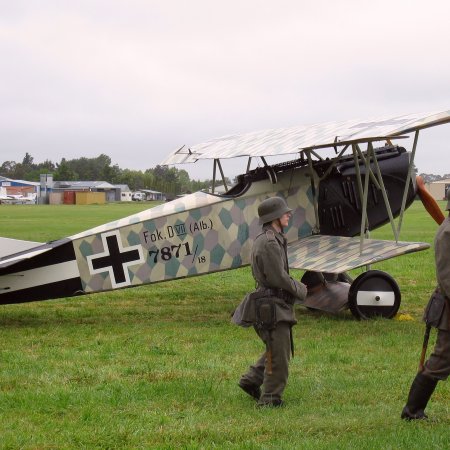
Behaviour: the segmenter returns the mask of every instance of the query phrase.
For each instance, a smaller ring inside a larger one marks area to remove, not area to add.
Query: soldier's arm
[[[443,291],[444,295],[450,298],[450,227],[447,227],[444,231],[439,240],[440,241],[436,241],[436,269],[438,282],[440,286]]]
[[[291,278],[288,272],[284,271],[284,257],[283,250],[275,239],[272,241],[268,241],[264,249],[264,253],[260,259],[263,265],[263,269],[268,286],[275,288],[282,288],[301,300],[303,300],[306,296],[306,287],[301,283]]]

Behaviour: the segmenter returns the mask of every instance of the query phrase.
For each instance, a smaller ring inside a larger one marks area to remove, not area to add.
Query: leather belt
[[[291,300],[293,297],[293,295],[287,291],[281,288],[276,289],[272,288],[266,288],[265,291],[269,296],[272,296],[280,298],[286,300]]]

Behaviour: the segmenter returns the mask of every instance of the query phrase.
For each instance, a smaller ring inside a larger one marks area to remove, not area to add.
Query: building
[[[103,193],[104,201],[108,202],[112,202],[116,201],[116,196],[120,197],[120,193],[117,195],[117,190],[112,184],[102,181],[54,181],[51,191],[52,193],[51,197],[54,203],[62,203],[58,200],[58,196],[54,194],[60,194],[59,197],[64,199],[63,203],[76,203],[76,193],[83,192]]]
[[[40,193],[40,183],[31,181],[10,179],[6,177],[0,176],[0,191],[2,196],[7,197],[7,196],[12,197],[28,199],[26,198],[33,199],[33,202],[30,203],[36,203],[35,199],[39,197]]]
[[[119,185],[114,185],[114,187],[120,195],[119,198],[116,198],[117,201],[132,201],[132,192],[126,184],[117,184]]]
[[[139,192],[141,192],[145,194],[145,200],[150,201],[156,201],[154,200],[161,201],[165,201],[166,199],[165,195],[161,192],[147,189],[139,189],[138,193]]]
[[[130,190],[127,185],[113,185],[107,182],[101,181],[53,181],[53,176],[50,174],[41,174],[41,181],[42,203],[60,204],[61,203],[69,204],[88,203],[99,203],[121,201],[124,196],[125,202],[131,194]],[[122,191],[129,194],[122,195]],[[77,200],[77,192],[79,197]]]
[[[428,183],[426,183],[426,187],[429,192],[435,200],[445,200],[446,198],[447,192],[449,188],[450,190],[450,179],[444,179],[446,180],[441,180]]]
[[[52,191],[54,193],[61,192],[65,193],[70,192],[89,192],[104,193],[105,200],[106,202],[125,201],[131,201],[131,191],[127,185],[113,185],[104,181],[54,181]]]
[[[66,203],[71,204],[80,203],[76,201],[76,193],[84,192],[85,194],[78,196],[86,198],[82,202],[100,202],[131,201],[131,191],[127,185],[113,185],[107,182],[101,181],[53,181],[53,174],[40,174],[40,182],[35,182],[20,180],[16,180],[0,176],[0,197],[9,200],[16,198],[16,203],[22,203],[18,200],[26,199],[38,203],[48,203],[55,204]],[[91,195],[91,201],[86,197],[87,193],[103,193],[103,196],[97,195]]]

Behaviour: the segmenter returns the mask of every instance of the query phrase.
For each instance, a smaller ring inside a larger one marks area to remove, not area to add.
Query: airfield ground
[[[377,264],[374,268],[391,272],[402,289],[402,303],[397,320],[356,321],[347,310],[339,316],[322,315],[300,308],[296,311],[299,323],[294,330],[296,350],[285,395],[286,406],[280,410],[260,409],[236,387],[239,376],[263,349],[251,330],[234,327],[229,320],[230,313],[254,284],[248,268],[223,273],[95,295],[34,303],[0,306],[0,449],[133,448],[192,448],[407,449],[449,449],[450,401],[450,383],[440,383],[427,409],[430,420],[418,423],[405,423],[398,418],[418,363],[424,328],[421,319],[422,310],[435,284],[432,249]],[[84,206],[0,205],[0,236],[42,241],[60,238],[152,206],[134,203]],[[406,214],[401,239],[432,243],[436,225],[416,201]],[[390,226],[372,233],[372,237],[391,238]],[[294,271],[292,275],[300,277],[302,272]]]

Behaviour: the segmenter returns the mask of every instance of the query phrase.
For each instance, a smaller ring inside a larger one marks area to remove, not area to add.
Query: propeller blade
[[[417,188],[417,192],[425,208],[434,220],[440,225],[444,221],[445,217],[436,201],[427,190],[425,186],[424,182],[421,176],[417,176],[416,179]]]

